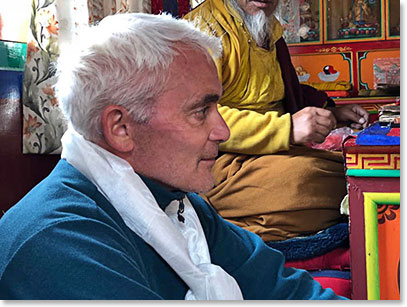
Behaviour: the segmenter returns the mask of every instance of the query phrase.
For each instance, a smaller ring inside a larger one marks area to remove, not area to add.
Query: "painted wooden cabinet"
[[[344,154],[346,162],[346,170],[349,198],[350,224],[350,243],[352,290],[352,299],[359,300],[400,300],[400,146],[361,146],[356,144],[355,139],[349,139],[344,146]]]
[[[399,95],[400,75],[400,1],[391,0],[283,0],[275,13],[285,29],[284,36],[289,46],[293,64],[296,69],[300,82],[311,85],[319,89],[327,91],[328,95],[334,98],[338,104],[349,103],[349,98],[356,98],[371,109],[376,105],[383,103],[394,102]],[[374,98],[374,102],[368,101]]]

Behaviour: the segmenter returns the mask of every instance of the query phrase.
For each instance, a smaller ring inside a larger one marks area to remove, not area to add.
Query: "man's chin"
[[[201,180],[192,186],[191,185],[190,190],[189,192],[201,193],[205,193],[210,191],[214,186],[214,180],[212,176],[212,175],[206,180],[202,180],[202,177]]]

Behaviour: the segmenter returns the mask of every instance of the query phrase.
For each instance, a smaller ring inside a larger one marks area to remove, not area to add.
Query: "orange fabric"
[[[213,170],[215,181],[215,188],[206,194],[206,198],[215,208],[221,216],[235,224],[261,236],[264,241],[281,240],[311,234],[336,224],[341,220],[340,209],[340,204],[346,193],[343,160],[342,154],[308,148],[303,146],[292,146],[288,152],[281,152],[271,155],[252,156],[235,154],[224,154],[217,160]]]

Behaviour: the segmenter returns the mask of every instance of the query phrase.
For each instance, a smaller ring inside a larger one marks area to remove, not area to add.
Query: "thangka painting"
[[[300,24],[300,16],[299,1],[284,0],[280,0],[275,12],[275,15],[283,27],[284,31],[283,36],[286,42],[291,43],[299,43],[301,38],[299,34]]]
[[[377,58],[379,59],[374,59],[373,63],[374,79],[374,87],[376,90],[379,86],[400,85],[400,58]]]

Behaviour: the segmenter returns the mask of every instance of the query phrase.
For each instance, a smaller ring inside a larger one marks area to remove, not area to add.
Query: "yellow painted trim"
[[[349,169],[379,169],[400,170],[400,154],[389,154],[385,153],[379,154],[369,154],[351,153],[347,153],[345,158],[346,162],[346,167]]]
[[[367,296],[368,300],[380,300],[380,289],[379,266],[378,236],[377,209],[377,204],[400,205],[400,193],[376,193],[364,192],[364,209],[365,231],[365,244],[366,266],[366,272]]]

